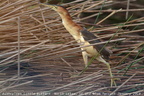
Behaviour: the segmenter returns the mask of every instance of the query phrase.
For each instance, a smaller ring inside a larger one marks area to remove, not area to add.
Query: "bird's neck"
[[[69,14],[65,16],[61,16],[62,20],[62,22],[67,31],[73,36],[75,40],[78,40],[80,35],[80,32],[79,32],[82,28],[82,27],[75,23],[72,19],[70,15]]]
[[[73,21],[70,15],[68,14],[66,15],[60,15],[62,19],[62,22],[65,27],[65,25],[67,26],[71,26],[72,23],[76,23],[74,22]],[[67,25],[65,24],[69,24]]]

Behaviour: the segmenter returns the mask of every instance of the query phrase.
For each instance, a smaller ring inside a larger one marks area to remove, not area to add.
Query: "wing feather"
[[[88,29],[84,28],[85,29],[81,30],[81,34],[83,35],[85,41],[90,42],[88,43],[93,44],[101,42],[98,38],[97,40],[97,37],[92,33],[86,30]],[[93,46],[99,53],[100,54],[106,59],[109,59],[109,57],[112,52],[105,47],[105,44],[98,44],[100,45],[95,45]],[[96,40],[93,40],[94,39]]]

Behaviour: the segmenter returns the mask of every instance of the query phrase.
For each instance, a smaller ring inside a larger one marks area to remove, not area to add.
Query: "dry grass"
[[[136,12],[143,12],[144,10],[140,7],[136,9],[116,9],[118,10],[103,9],[108,7],[109,7],[115,4],[122,4],[126,2],[110,1],[106,1],[103,6],[104,1],[101,0],[97,1],[88,0],[81,2],[78,0],[68,3],[63,4],[64,6],[68,6],[69,12],[73,16],[74,20],[82,26],[90,27],[94,27],[89,29],[105,41],[101,43],[106,43],[105,40],[110,40],[107,47],[112,50],[114,54],[111,57],[110,63],[112,64],[113,68],[112,70],[116,78],[122,79],[117,81],[118,86],[114,87],[110,87],[110,78],[105,65],[95,60],[84,74],[78,77],[71,77],[71,76],[80,72],[84,67],[83,61],[81,56],[81,52],[80,48],[76,42],[71,36],[65,29],[61,23],[61,19],[56,12],[48,8],[39,5],[37,0],[1,0],[0,3],[0,69],[0,88],[1,88],[0,92],[28,93],[29,92],[45,92],[51,96],[56,95],[55,91],[56,92],[60,92],[65,93],[71,93],[79,95],[83,93],[90,92],[90,96],[94,94],[94,96],[107,94],[111,95],[115,93],[119,96],[126,96],[128,95],[123,93],[143,94],[144,94],[143,85],[144,87],[144,71],[143,73],[144,66],[144,56],[143,52],[144,46],[144,36],[139,35],[139,33],[144,31],[143,27],[144,23],[143,24],[144,19],[143,16],[132,20],[130,16],[127,21],[119,23],[110,24],[106,24],[106,22],[109,18],[118,13],[135,11]],[[99,19],[96,24],[90,23],[84,21],[91,21],[91,18],[107,13],[108,12],[110,13],[103,18],[97,18]],[[89,12],[87,13],[96,12],[90,16],[82,17],[80,16],[81,12]],[[21,64],[21,69],[17,69],[17,64],[19,68]],[[134,28],[131,30],[127,29],[130,27]],[[103,8],[101,10],[101,5]],[[130,67],[131,63],[133,65]],[[117,93],[122,93],[121,95]],[[27,96],[31,96],[30,94]],[[142,27],[138,28],[135,27]],[[128,65],[130,68],[129,70]]]

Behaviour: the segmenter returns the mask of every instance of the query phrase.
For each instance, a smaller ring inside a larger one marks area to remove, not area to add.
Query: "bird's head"
[[[68,12],[63,6],[57,5],[48,4],[40,3],[41,5],[46,6],[54,10],[60,14],[61,15],[67,15],[68,13]]]

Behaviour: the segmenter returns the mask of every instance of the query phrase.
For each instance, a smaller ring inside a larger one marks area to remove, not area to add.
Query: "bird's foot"
[[[81,76],[81,73],[76,73],[74,74],[69,74],[71,75],[70,78],[73,78]]]
[[[121,79],[119,78],[111,78],[111,88],[113,86],[117,86],[116,82],[114,82]]]
[[[79,74],[74,74],[76,75],[71,75],[70,78],[74,78],[79,76]]]

